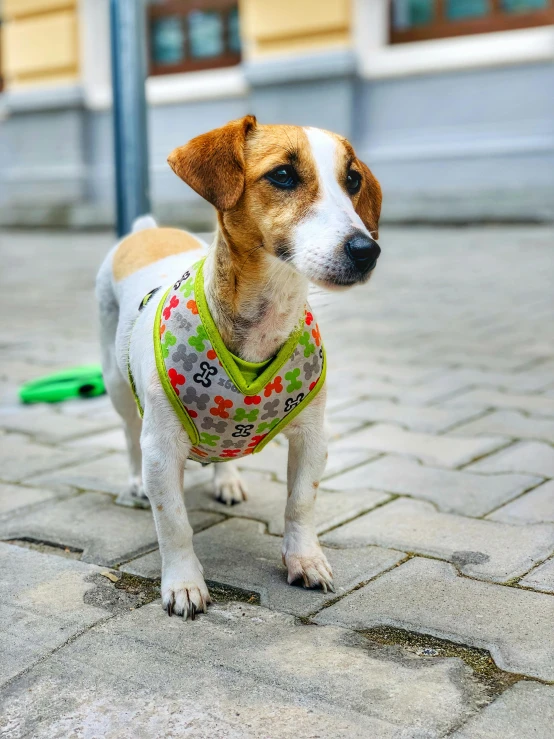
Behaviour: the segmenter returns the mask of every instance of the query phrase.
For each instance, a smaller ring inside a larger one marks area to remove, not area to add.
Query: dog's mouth
[[[376,258],[369,266],[365,268],[363,272],[357,270],[349,269],[338,272],[340,273],[329,274],[324,277],[311,277],[312,281],[320,287],[329,290],[338,290],[347,289],[356,285],[360,285],[366,283],[370,278],[377,264]]]

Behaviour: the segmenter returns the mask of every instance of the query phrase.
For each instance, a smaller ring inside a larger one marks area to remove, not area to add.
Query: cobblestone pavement
[[[431,739],[551,739],[554,716],[554,232],[544,227],[383,230],[380,265],[369,287],[328,297],[319,311],[330,362],[330,456],[318,500],[317,527],[335,572],[336,595],[287,586],[279,552],[285,498],[286,448],[282,440],[243,464],[250,492],[249,502],[229,509],[211,498],[211,472],[193,464],[187,472],[187,502],[196,534],[196,546],[216,604],[194,623],[166,617],[158,602],[159,555],[150,511],[119,507],[114,500],[127,481],[122,432],[106,398],[22,409],[15,397],[17,384],[50,371],[99,358],[92,288],[95,271],[111,241],[110,235],[2,233],[0,423],[0,497],[1,725],[4,737],[193,737]]]

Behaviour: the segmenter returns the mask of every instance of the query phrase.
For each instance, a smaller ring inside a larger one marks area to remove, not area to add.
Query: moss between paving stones
[[[499,695],[516,682],[526,678],[521,675],[505,672],[497,667],[488,651],[481,649],[460,645],[446,640],[389,626],[379,626],[371,629],[359,631],[370,641],[381,646],[398,646],[422,658],[429,659],[437,658],[455,657],[460,659],[471,668],[476,679],[486,687],[491,699]]]
[[[123,590],[130,595],[137,596],[137,608],[160,598],[160,579],[153,580],[130,574],[116,571],[120,578],[113,586],[117,589]],[[248,603],[252,605],[260,605],[260,595],[255,592],[210,581],[206,581],[213,602],[220,603],[232,601]],[[108,586],[112,585],[108,579],[104,582]]]

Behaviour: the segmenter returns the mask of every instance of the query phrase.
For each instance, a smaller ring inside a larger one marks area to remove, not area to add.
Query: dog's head
[[[220,223],[235,247],[247,251],[263,244],[264,249],[314,282],[328,288],[353,285],[367,280],[381,251],[376,242],[381,204],[381,190],[378,182],[366,165],[357,158],[351,145],[343,137],[320,129],[281,125],[260,125],[253,116],[247,116],[193,139],[187,144],[174,150],[167,160],[177,175],[218,210]]]

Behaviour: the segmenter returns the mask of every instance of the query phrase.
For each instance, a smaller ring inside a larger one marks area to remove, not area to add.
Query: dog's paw
[[[216,500],[224,504],[229,506],[237,504],[247,500],[247,489],[237,469],[229,463],[216,466],[214,482]]]
[[[182,573],[183,577],[167,574],[162,577],[161,591],[163,608],[170,615],[182,616],[186,620],[190,617],[193,621],[198,613],[206,613],[207,606],[212,602],[203,577],[199,570],[193,573],[189,570]]]
[[[150,502],[144,491],[141,480],[138,478],[131,478],[128,489],[117,497],[116,504],[128,507],[147,509],[151,507]]]
[[[283,552],[283,562],[287,568],[288,572],[288,583],[291,584],[299,580],[303,580],[304,587],[309,588],[321,587],[325,594],[328,590],[335,592],[332,570],[328,562],[326,557],[320,547],[317,545],[305,553],[293,553]]]

